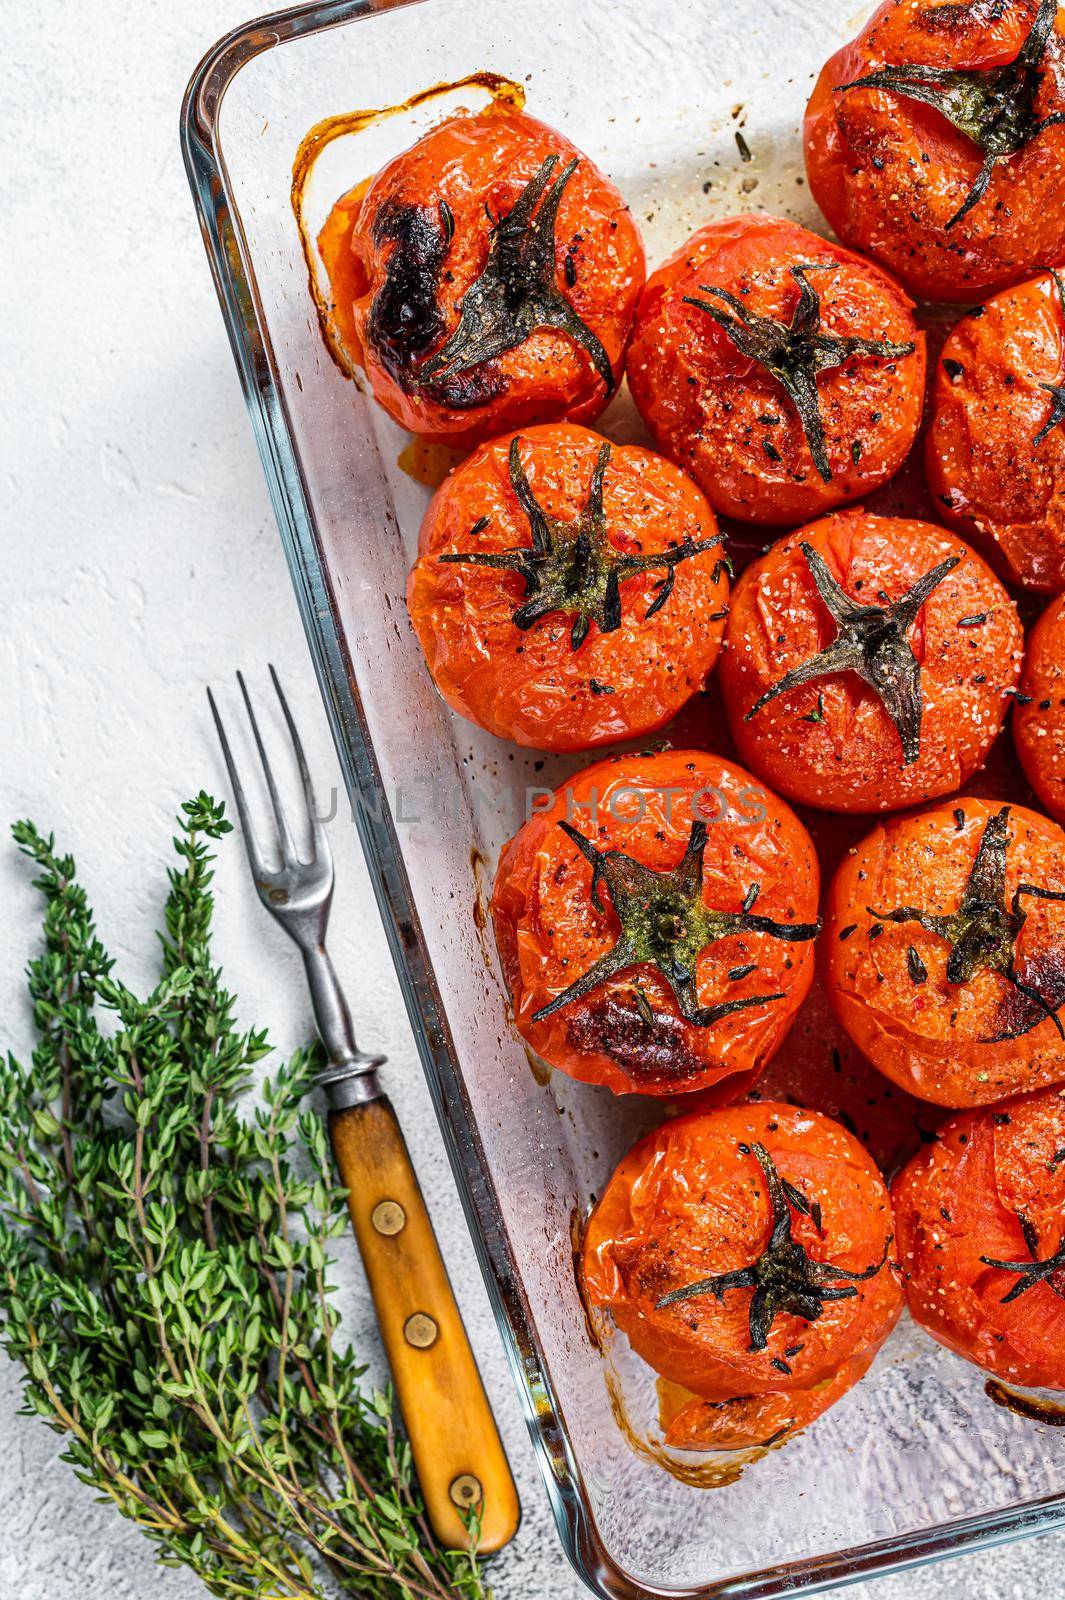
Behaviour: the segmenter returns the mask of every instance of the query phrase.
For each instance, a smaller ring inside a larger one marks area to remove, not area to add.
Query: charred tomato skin
[[[733,590],[720,681],[739,758],[788,799],[847,813],[887,810],[913,805],[956,789],[981,765],[1002,726],[1021,666],[1023,634],[1012,599],[984,561],[957,537],[927,522],[869,515],[858,509],[833,514],[783,539],[745,570]],[[899,730],[876,692],[853,672],[821,678],[788,690],[754,711],[759,699],[786,675],[832,643],[837,628],[818,590],[802,547],[805,543],[820,555],[839,584],[855,602],[871,605],[897,600],[942,561],[956,557],[959,563],[931,593],[905,635],[920,666],[922,705],[918,759],[906,764]]]
[[[1018,702],[1013,711],[1013,732],[1019,756],[1030,783],[1047,811],[1060,823],[1065,824],[1065,592],[1047,606],[1029,636],[1021,687],[1027,703]]]
[[[1003,1262],[1026,1262],[1030,1254],[1019,1219],[1026,1218],[1038,1237],[1040,1259],[1053,1255],[1061,1243],[1065,1198],[1065,1165],[1059,1158],[1065,1143],[1065,1101],[1058,1090],[1046,1089],[952,1118],[896,1178],[891,1188],[897,1232],[896,1248],[910,1314],[939,1342],[1002,1380],[1030,1387],[1065,1389],[1065,1301],[1059,1294],[1065,1282],[1036,1282],[1008,1304],[1002,1301],[1018,1282],[1018,1275],[987,1264],[981,1257]]]
[[[628,208],[614,185],[563,135],[522,111],[498,102],[481,113],[448,118],[339,202],[318,241],[333,293],[333,314],[344,352],[365,372],[375,398],[402,428],[466,448],[506,430],[563,417],[583,423],[595,419],[612,395],[586,349],[555,327],[535,331],[506,353],[466,370],[452,393],[418,380],[419,369],[458,327],[461,302],[486,267],[495,222],[507,215],[548,158],[557,157],[556,175],[574,158],[578,164],[563,189],[555,226],[555,285],[605,349],[617,386],[645,272],[643,245]]]
[[[956,799],[908,817],[885,820],[840,864],[826,898],[821,964],[829,999],[842,1025],[865,1056],[891,1080],[918,1098],[952,1109],[988,1105],[1006,1097],[1065,1079],[1065,1045],[1051,1020],[1030,1006],[1003,974],[984,966],[963,984],[947,981],[947,964],[953,948],[948,940],[914,921],[894,922],[873,915],[906,906],[948,916],[959,908],[985,829],[1002,805],[977,799]],[[1022,882],[1065,892],[1065,832],[1049,819],[1018,805],[1009,806],[1005,901],[1009,902]],[[1027,917],[1015,944],[1015,964],[1021,976],[1054,999],[1065,999],[1065,903],[1024,896]],[[1031,1021],[1035,1024],[1011,1039],[996,1038]]]
[[[925,368],[924,335],[916,328],[908,295],[875,265],[784,220],[753,213],[704,226],[651,275],[641,297],[626,370],[632,395],[660,450],[695,477],[717,512],[746,521],[778,525],[810,519],[887,481],[900,468],[914,441],[921,416]],[[820,298],[821,325],[826,333],[914,344],[914,352],[895,361],[856,357],[817,376],[817,393],[831,475],[827,483],[819,475],[796,408],[777,379],[739,349],[706,311],[686,303],[686,295],[705,299],[702,285],[727,289],[752,312],[790,322],[801,291],[790,269],[805,264],[823,265],[808,275]]]
[[[992,297],[978,312],[963,317],[948,337],[935,374],[932,416],[925,443],[929,486],[947,521],[982,548],[1008,581],[1030,590],[1055,593],[1065,587],[1065,427],[1050,421],[1057,412],[1048,384],[1060,389],[1065,382],[1065,315],[1055,277],[1048,273]]]
[[[422,525],[418,556],[408,584],[408,608],[436,685],[452,708],[500,737],[537,748],[568,752],[657,731],[703,686],[718,657],[727,611],[729,586],[720,543],[676,563],[672,591],[652,616],[665,567],[621,577],[621,625],[606,633],[595,621],[577,650],[572,645],[573,610],[555,610],[523,631],[513,620],[526,592],[523,577],[514,570],[442,562],[439,557],[457,552],[496,552],[531,546],[530,522],[516,495],[507,464],[513,440],[517,437],[521,463],[536,501],[548,515],[573,525],[581,514],[604,439],[582,427],[561,423],[531,428],[487,443],[454,470],[434,496]],[[646,449],[614,445],[602,479],[606,537],[620,555],[643,556],[677,549],[685,540],[708,544],[717,537],[717,522],[704,496],[679,469]]]
[[[743,769],[703,751],[672,751],[615,757],[585,768],[556,791],[551,805],[535,812],[501,853],[491,908],[501,964],[519,1034],[546,1062],[578,1080],[605,1085],[616,1092],[670,1097],[736,1077],[739,1094],[779,1046],[813,980],[813,942],[788,943],[764,933],[734,934],[704,949],[696,964],[696,987],[703,1007],[772,993],[782,998],[732,1013],[705,1027],[684,1019],[673,991],[657,967],[647,964],[620,973],[543,1020],[534,1017],[614,946],[619,926],[606,889],[600,913],[591,900],[592,868],[559,824],[569,820],[600,849],[620,849],[656,871],[674,869],[684,855],[694,817],[707,820],[702,903],[722,910],[739,911],[753,882],[760,884],[756,910],[781,922],[807,924],[816,921],[819,875],[813,844],[795,815]],[[649,1023],[640,1011],[640,993],[654,1016]]]
[[[994,169],[987,192],[968,214],[947,229],[968,195],[984,161],[979,146],[934,108],[880,88],[841,89],[865,74],[888,65],[914,64],[955,70],[994,67],[1015,59],[1036,17],[1037,0],[1011,0],[996,19],[985,7],[929,4],[929,0],[885,0],[856,39],[836,53],[823,68],[805,113],[804,136],[807,176],[812,196],[835,232],[851,247],[867,253],[896,275],[916,298],[960,302],[1001,288],[1065,257],[1065,126],[1050,127]],[[1060,13],[1043,55],[1044,68],[1036,107],[1039,117],[1065,112],[1065,50]]]
[[[879,1346],[899,1316],[903,1300],[892,1261],[893,1222],[887,1188],[867,1151],[841,1126],[819,1113],[768,1101],[691,1114],[669,1122],[637,1143],[615,1170],[587,1225],[582,1250],[582,1283],[590,1304],[607,1309],[636,1352],[664,1378],[708,1403],[755,1397],[760,1403],[746,1417],[718,1418],[694,1408],[666,1425],[672,1442],[684,1448],[731,1447],[748,1429],[760,1444],[790,1420],[797,1427],[814,1418],[827,1385],[836,1397],[857,1378],[863,1358]],[[819,1207],[820,1229],[813,1218],[793,1211],[792,1234],[810,1257],[856,1274],[883,1260],[876,1274],[854,1285],[855,1295],[826,1303],[815,1321],[782,1310],[773,1319],[765,1349],[752,1350],[749,1327],[751,1289],[729,1288],[720,1299],[710,1292],[661,1307],[662,1298],[678,1288],[751,1265],[767,1247],[773,1219],[765,1179],[751,1148],[757,1143],[768,1153],[781,1177]]]

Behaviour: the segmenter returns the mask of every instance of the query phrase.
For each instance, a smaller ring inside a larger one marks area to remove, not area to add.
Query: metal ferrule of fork
[[[323,1091],[330,1109],[336,1111],[378,1098],[382,1092],[376,1071],[387,1059],[383,1054],[371,1055],[361,1051],[356,1045],[350,1012],[330,957],[323,944],[316,947],[301,947],[308,979],[317,1026],[329,1059],[328,1064],[317,1077],[317,1086]]]
[[[207,693],[239,815],[245,845],[259,899],[302,952],[316,1023],[328,1060],[317,1080],[331,1110],[338,1111],[377,1099],[382,1093],[376,1070],[387,1060],[383,1054],[367,1054],[357,1047],[350,1011],[325,943],[334,879],[332,856],[319,815],[300,736],[273,666],[268,669],[286,722],[302,786],[311,849],[309,860],[300,857],[284,809],[242,673],[237,677],[270,799],[281,860],[277,867],[268,864],[249,815],[245,792],[213,694]]]

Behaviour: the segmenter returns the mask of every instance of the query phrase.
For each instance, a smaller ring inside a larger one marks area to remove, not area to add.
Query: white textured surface
[[[0,394],[5,575],[0,632],[6,713],[0,722],[0,822],[29,813],[78,855],[104,933],[134,982],[141,977],[161,896],[161,863],[148,875],[180,799],[201,784],[224,791],[201,690],[242,663],[261,683],[268,656],[280,667],[304,727],[320,790],[338,781],[283,561],[195,224],[177,146],[177,113],[183,85],[203,49],[244,15],[230,0],[114,0],[20,8],[9,18],[0,135],[5,293],[0,308],[5,375]],[[341,883],[332,936],[338,966],[348,977],[364,1043],[390,1051],[389,1077],[517,1473],[525,1510],[522,1532],[493,1570],[499,1600],[569,1600],[581,1591],[562,1557],[461,1217],[354,836],[338,822],[332,830]],[[0,1366],[0,1597],[10,1600],[190,1600],[202,1590],[186,1575],[157,1569],[137,1532],[99,1505],[58,1460],[59,1441],[37,1422],[19,1418],[14,1368]],[[282,1049],[306,1036],[310,1019],[294,954],[260,913],[234,840],[220,865],[219,952],[242,995],[245,1018],[268,1023]],[[851,1590],[881,1600],[1015,1600],[1058,1595],[1063,1540],[1052,1537]],[[37,906],[14,852],[0,844],[0,892],[6,936],[0,955],[0,1043],[26,1051],[31,1041],[20,976]],[[345,1275],[345,1326],[367,1352],[375,1337],[355,1264]]]

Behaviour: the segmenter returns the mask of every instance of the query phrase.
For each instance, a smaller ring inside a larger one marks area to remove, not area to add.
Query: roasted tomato
[[[970,4],[952,0],[886,0],[856,39],[833,56],[822,71],[805,118],[806,167],[812,195],[843,241],[876,257],[921,298],[950,301],[994,291],[1065,257],[1065,52],[1056,0],[1007,0],[994,4]]]
[[[492,903],[497,942],[518,1030],[546,1062],[580,1080],[605,1084],[615,1091],[669,1096],[704,1087],[761,1068],[780,1043],[812,980],[819,874],[811,840],[792,812],[741,769],[702,751],[620,756],[586,768],[557,791],[551,806],[534,814],[502,853]]]
[[[624,200],[592,162],[557,132],[513,107],[498,104],[479,114],[452,116],[338,204],[318,240],[332,293],[338,352],[365,369],[375,396],[397,422],[414,432],[468,445],[515,427],[562,417],[589,422],[603,409],[620,379],[625,350],[645,272],[643,245]]]
[[[833,1008],[861,1051],[886,1075],[914,1095],[942,1106],[966,1107],[991,1103],[1013,1093],[1065,1079],[1065,1034],[1060,1013],[1065,1002],[1065,830],[1026,808],[969,799],[945,804],[910,817],[883,822],[843,863],[830,886],[822,946],[826,985]]]
[[[746,215],[705,226],[652,275],[641,298],[627,369],[632,396],[660,448],[695,477],[717,511],[748,521],[773,524],[801,521],[875,488],[893,476],[912,447],[920,418],[924,385],[924,337],[916,328],[909,298],[874,265],[790,222],[763,215]]]
[[[666,1446],[693,1451],[748,1449],[775,1443],[805,1428],[832,1407],[870,1368],[882,1340],[878,1340],[844,1362],[833,1374],[808,1388],[741,1395],[722,1400],[706,1400],[661,1377],[658,1381],[660,1424]],[[891,1324],[884,1325],[885,1337]]]
[[[740,758],[776,789],[794,799],[834,811],[868,811],[904,807],[954,790],[981,765],[1003,723],[1022,660],[1023,635],[1012,600],[985,563],[960,540],[932,524],[849,512],[834,514],[780,541],[744,572],[733,594],[720,682]]]
[[[1056,273],[1049,273],[996,296],[961,319],[946,342],[936,375],[933,416],[927,436],[928,485],[944,508],[944,516],[963,533],[982,542],[1007,579],[1030,589],[1053,593],[1065,588],[1065,361],[1062,284]]]
[[[764,1442],[811,1420],[856,1379],[899,1316],[903,1299],[889,1257],[893,1228],[888,1192],[867,1151],[839,1125],[818,1113],[769,1102],[683,1116],[641,1140],[615,1170],[587,1225],[582,1254],[583,1281],[590,1303],[607,1308],[635,1351],[669,1382],[709,1402],[744,1400],[740,1414],[688,1405],[666,1423],[669,1441],[690,1449]]]
[[[909,1308],[915,1319],[942,1344],[1000,1378],[1033,1387],[1065,1388],[1065,1102],[1059,1091],[1042,1090],[988,1109],[959,1115],[943,1126],[936,1142],[917,1155],[896,1179],[892,1189],[897,1233],[896,1248]]]
[[[1065,592],[1046,608],[1029,637],[1022,682],[1023,693],[1013,711],[1013,731],[1019,755],[1029,781],[1044,806],[1060,822],[1065,823],[1065,597]]]
[[[408,583],[408,606],[434,680],[451,707],[498,735],[542,749],[575,750],[657,730],[702,686],[718,655],[727,612],[728,578],[714,515],[701,492],[676,467],[642,448],[614,446],[581,427],[556,423],[497,440],[481,448],[453,472],[436,494],[422,526],[419,558]]]

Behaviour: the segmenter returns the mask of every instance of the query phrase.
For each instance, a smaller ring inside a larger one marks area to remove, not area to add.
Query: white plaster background
[[[28,813],[77,854],[105,935],[132,981],[146,977],[172,811],[199,785],[225,792],[202,691],[242,664],[261,688],[271,658],[291,691],[321,790],[337,781],[336,768],[181,166],[176,128],[181,94],[195,62],[216,37],[244,20],[250,0],[50,0],[7,9],[0,109],[3,292],[0,296],[2,504],[0,822]],[[563,1559],[458,1205],[354,835],[338,823],[332,831],[340,884],[332,934],[336,960],[350,987],[363,1043],[389,1050],[388,1086],[398,1105],[519,1481],[525,1517],[518,1539],[492,1569],[498,1600],[575,1600],[583,1591]],[[95,1501],[58,1459],[60,1442],[36,1421],[19,1417],[15,1368],[0,1357],[0,1597],[4,1600],[191,1600],[203,1590],[187,1575],[157,1568],[137,1532]],[[218,947],[250,1021],[267,1022],[282,1049],[306,1037],[311,1024],[296,956],[259,910],[235,839],[219,865]],[[1064,1539],[1051,1537],[854,1588],[855,1600],[1021,1600],[1061,1597]],[[35,897],[14,850],[0,841],[0,1045],[27,1052],[31,1038],[21,979],[36,916]],[[375,1333],[357,1263],[343,1274],[345,1325],[364,1352],[375,1350]]]

